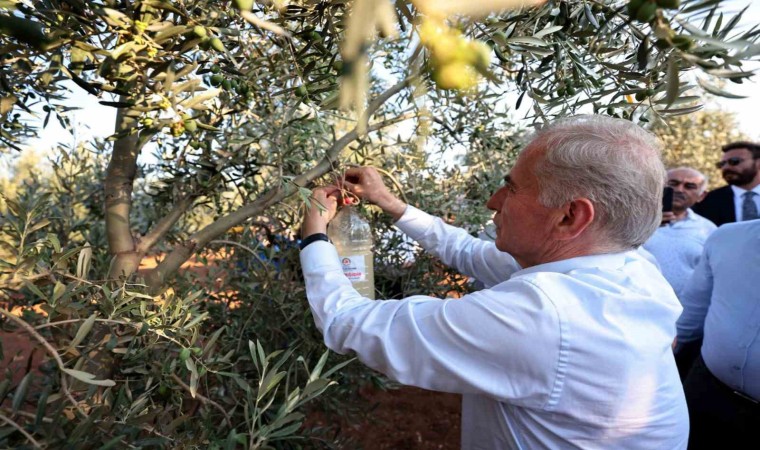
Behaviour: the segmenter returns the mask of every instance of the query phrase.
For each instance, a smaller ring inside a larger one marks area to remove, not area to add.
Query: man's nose
[[[494,211],[499,211],[501,207],[502,201],[502,189],[499,189],[493,194],[487,202],[486,205],[487,208]]]

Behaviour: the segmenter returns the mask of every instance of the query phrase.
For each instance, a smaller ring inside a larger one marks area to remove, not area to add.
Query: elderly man
[[[723,178],[729,185],[710,191],[704,200],[694,206],[695,212],[710,220],[718,226],[731,222],[751,220],[760,218],[760,145],[748,142],[734,142],[722,147],[723,155],[717,165],[721,170]]]
[[[691,275],[700,258],[705,240],[717,228],[715,224],[693,212],[690,207],[704,198],[707,179],[705,175],[695,169],[683,167],[669,170],[667,176],[667,185],[674,189],[672,211],[663,214],[663,223],[643,246],[648,251],[655,257],[666,279],[678,295]]]
[[[574,448],[591,449],[685,449],[688,435],[688,414],[671,347],[681,306],[665,278],[635,251],[659,225],[664,174],[655,138],[630,122],[598,116],[582,116],[550,125],[536,134],[505,178],[505,183],[486,204],[495,212],[496,242],[482,241],[419,210],[391,194],[373,168],[348,169],[345,186],[360,197],[377,205],[394,218],[398,227],[447,264],[484,282],[486,288],[458,299],[442,300],[418,295],[398,301],[372,301],[358,295],[342,272],[334,246],[325,241],[326,226],[336,211],[339,193],[337,186],[314,190],[314,203],[304,216],[301,259],[311,311],[328,347],[339,353],[354,352],[363,363],[402,383],[432,390],[462,394],[462,449]]]
[[[689,449],[743,449],[756,448],[760,434],[760,312],[760,295],[757,291],[757,281],[760,276],[760,219],[721,226],[712,234],[705,244],[703,256],[682,296],[684,311],[677,323],[679,345],[704,339],[699,357],[686,378],[684,385],[692,425]]]

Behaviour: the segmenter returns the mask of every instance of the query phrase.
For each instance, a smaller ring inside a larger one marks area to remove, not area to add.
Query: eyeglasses
[[[725,160],[717,162],[716,165],[717,168],[720,169],[724,167],[727,164],[731,166],[736,166],[742,163],[745,159],[737,157],[732,157]]]

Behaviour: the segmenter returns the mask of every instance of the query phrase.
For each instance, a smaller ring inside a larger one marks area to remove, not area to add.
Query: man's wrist
[[[319,233],[326,233],[327,229],[327,223],[319,218],[306,218],[303,223],[301,233],[302,238],[305,238],[312,234]]]
[[[385,204],[381,207],[385,213],[391,215],[394,221],[398,220],[402,217],[406,210],[407,204],[398,198],[394,198],[394,199]]]
[[[330,242],[328,236],[324,233],[315,233],[305,236],[299,245],[300,250],[303,250],[307,246],[312,243],[317,241],[321,241]]]

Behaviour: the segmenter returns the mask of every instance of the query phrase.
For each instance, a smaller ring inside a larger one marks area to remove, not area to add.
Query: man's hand
[[[661,226],[664,225],[668,224],[675,221],[677,219],[675,213],[671,212],[663,212],[662,215]]]
[[[340,191],[338,187],[334,186],[327,186],[314,189],[310,205],[304,216],[301,233],[303,239],[315,233],[326,233],[327,225],[336,215]]]
[[[379,173],[373,167],[359,167],[348,169],[345,173],[345,177],[343,183],[345,188],[357,196],[378,206],[384,211],[392,216],[394,220],[398,220],[403,214],[407,206],[404,202],[390,192],[383,182]]]

